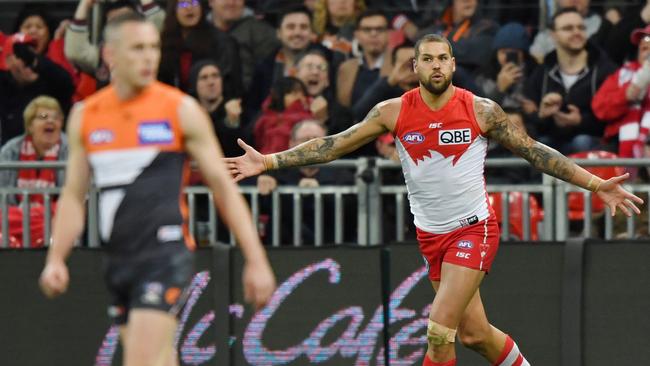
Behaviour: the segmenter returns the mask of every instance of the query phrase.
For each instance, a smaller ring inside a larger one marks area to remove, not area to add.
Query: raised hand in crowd
[[[242,107],[241,104],[242,100],[239,98],[235,99],[232,99],[226,102],[224,106],[226,113],[225,124],[229,127],[235,128],[239,126],[241,122]]]
[[[562,104],[562,96],[558,93],[553,92],[545,95],[541,100],[538,114],[539,118],[547,118],[555,114],[560,108]]]
[[[328,102],[326,98],[322,96],[318,96],[311,101],[309,108],[315,119],[320,120],[318,121],[325,122],[329,118],[328,107]]]
[[[514,63],[510,62],[504,65],[500,70],[497,76],[497,86],[500,92],[504,93],[509,90],[512,85],[518,82],[522,79],[523,75],[523,69],[518,65]]]
[[[58,26],[54,33],[53,40],[63,39],[67,28],[70,23],[71,23],[70,20],[65,20],[61,21]]]
[[[580,124],[582,120],[582,116],[579,108],[571,103],[566,106],[568,112],[564,112],[561,110],[556,111],[553,115],[554,121],[557,126],[562,127],[576,126]]]

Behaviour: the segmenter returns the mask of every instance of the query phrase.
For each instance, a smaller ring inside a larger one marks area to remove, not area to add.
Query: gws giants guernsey
[[[110,255],[127,256],[151,255],[172,244],[185,243],[191,250],[195,245],[187,227],[188,211],[182,191],[189,176],[189,168],[179,118],[179,107],[184,96],[180,91],[156,81],[144,89],[138,96],[126,101],[120,101],[112,85],[106,87],[84,101],[81,130],[83,144],[88,154],[95,182],[100,189],[99,208],[100,237]]]
[[[487,218],[492,211],[488,201],[484,177],[484,165],[488,143],[487,137],[483,136],[476,120],[473,105],[474,95],[469,91],[456,87],[454,94],[444,107],[437,111],[431,110],[422,99],[418,87],[403,94],[401,108],[394,132],[397,150],[400,158],[407,187],[410,205],[416,227],[422,230],[433,233],[446,233],[463,226],[467,226]]]

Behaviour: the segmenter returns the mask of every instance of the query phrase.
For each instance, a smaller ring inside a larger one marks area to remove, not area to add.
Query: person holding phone
[[[534,66],[534,61],[526,52],[530,43],[529,35],[523,25],[513,22],[506,24],[499,29],[492,43],[492,58],[477,72],[476,81],[482,95],[496,101],[505,107],[525,110],[530,114],[535,110],[534,102],[523,98],[523,87],[526,77],[530,75]]]
[[[524,87],[524,95],[535,102],[537,107],[534,111],[528,111],[528,118],[536,131],[530,131],[536,135],[538,140],[566,154],[594,150],[601,150],[606,148],[602,142],[605,124],[597,118],[591,108],[591,101],[596,91],[606,78],[615,71],[616,67],[604,52],[587,41],[587,27],[581,13],[575,8],[564,8],[555,13],[552,20],[552,35],[557,46],[555,51],[549,54],[526,81]]]

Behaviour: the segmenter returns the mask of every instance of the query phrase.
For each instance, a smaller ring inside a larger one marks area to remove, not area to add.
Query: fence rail
[[[354,185],[305,188],[293,186],[279,186],[269,196],[263,197],[255,186],[241,186],[240,190],[249,202],[254,222],[259,224],[262,216],[266,216],[271,221],[269,245],[291,244],[297,246],[305,245],[303,230],[307,222],[313,221],[313,245],[320,246],[329,243],[340,244],[347,241],[370,245],[393,241],[405,241],[407,233],[413,234],[413,224],[407,220],[408,215],[406,199],[407,191],[405,185],[381,185],[382,175],[389,170],[399,169],[400,165],[392,161],[381,159],[361,158],[354,160],[341,160],[320,166],[339,169],[355,169]],[[545,174],[540,184],[488,184],[487,189],[488,193],[500,194],[501,222],[510,224],[502,226],[502,240],[513,240],[511,228],[514,214],[521,219],[521,231],[518,240],[530,241],[532,232],[539,232],[539,241],[562,241],[571,236],[593,237],[598,235],[594,233],[595,219],[603,222],[603,238],[608,240],[614,238],[614,220],[607,209],[595,216],[592,211],[592,193],[576,187]],[[202,220],[197,213],[199,200],[213,201],[212,193],[205,187],[187,187],[185,191],[189,209],[189,229],[203,243],[215,243],[218,239],[235,244],[235,238],[229,233],[224,236],[219,231],[219,217],[213,204],[207,204],[207,217]],[[32,195],[43,194],[45,218],[43,228],[43,236],[46,246],[51,234],[51,207],[56,197],[60,192],[60,187],[27,189],[8,187],[0,187],[1,233],[9,233],[9,196],[18,194],[28,198]],[[98,206],[99,190],[92,186],[88,193],[85,244],[93,248],[100,245],[98,229]],[[650,167],[650,159],[575,159],[576,163],[584,167],[601,166]],[[571,231],[569,216],[569,193],[582,193],[583,202],[581,231]],[[1,162],[0,169],[41,168],[65,169],[65,162]],[[516,158],[487,159],[485,166],[507,168],[529,166],[528,161]],[[532,227],[529,200],[531,196],[540,198],[543,215],[538,227]],[[22,245],[28,248],[32,244],[30,233],[31,225],[29,215],[22,214]],[[636,193],[643,193],[650,198],[650,184],[627,184],[626,188]],[[625,236],[633,239],[636,229],[635,217],[627,218]],[[521,203],[516,212],[511,211],[511,199],[514,194],[520,196]],[[23,199],[19,206],[23,213],[30,212],[30,199]],[[394,205],[394,218],[388,221],[384,204]],[[356,237],[349,239],[344,235],[352,224],[356,225]],[[262,212],[261,200],[271,200],[270,212]],[[1,247],[9,247],[11,239],[9,235],[2,235]],[[305,213],[305,200],[313,200],[313,211]],[[288,221],[282,214],[283,210],[292,210],[292,215]],[[385,238],[384,231],[394,227],[394,235]],[[281,232],[290,227],[290,238],[283,238]],[[281,203],[290,199],[290,208]],[[646,212],[648,223],[650,227],[650,213]],[[353,206],[348,202],[352,199],[356,200]],[[324,206],[332,207],[325,211]]]

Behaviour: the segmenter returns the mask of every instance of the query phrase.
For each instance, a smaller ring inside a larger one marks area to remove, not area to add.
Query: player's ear
[[[108,66],[109,70],[113,70],[114,58],[115,50],[113,44],[106,43],[102,48],[101,51],[101,56],[104,63]]]
[[[452,71],[455,72],[456,70],[456,64],[455,57],[453,57],[451,58],[452,64]]]

